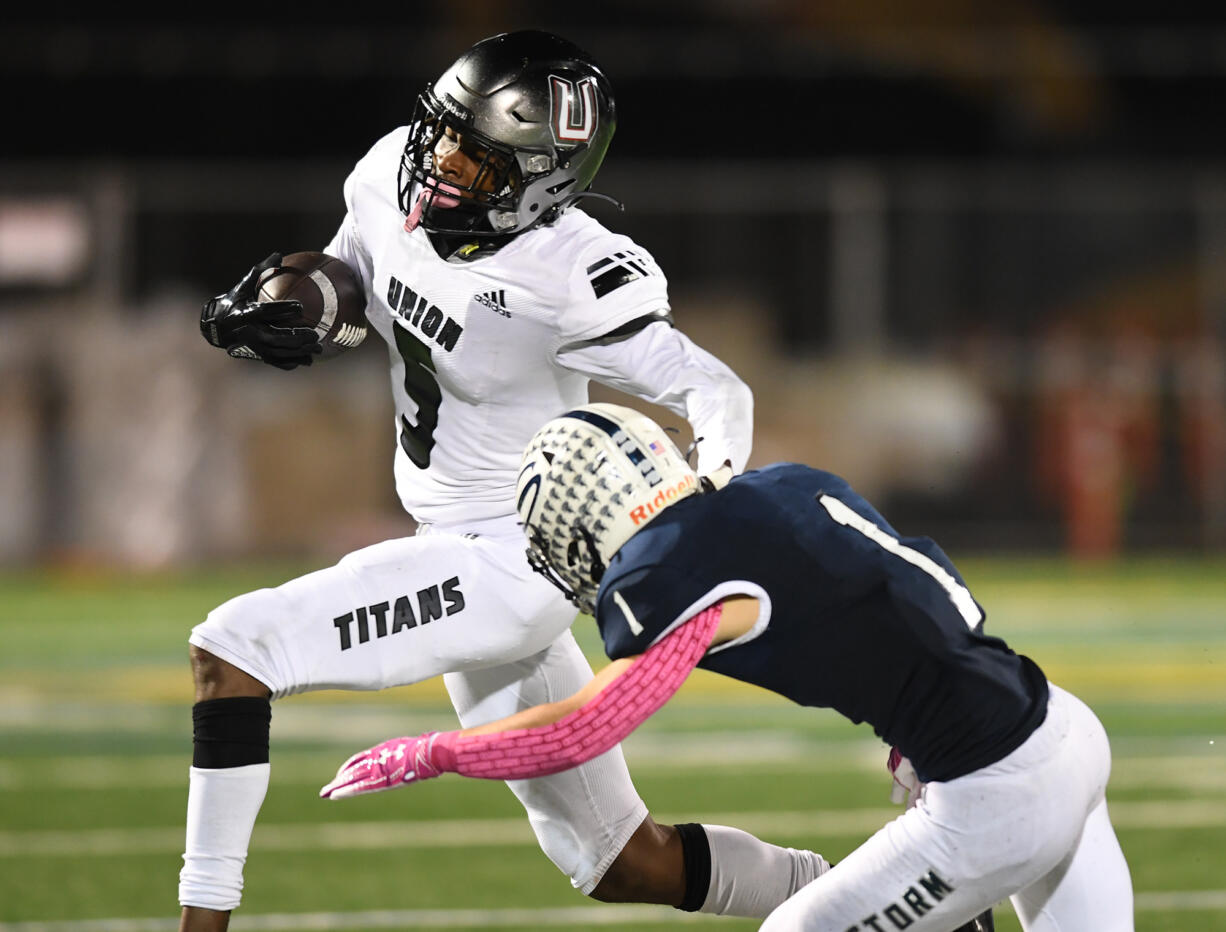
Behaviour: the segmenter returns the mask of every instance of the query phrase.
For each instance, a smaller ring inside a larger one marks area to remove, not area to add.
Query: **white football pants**
[[[445,682],[462,724],[470,727],[573,694],[593,676],[569,629],[576,612],[555,588],[528,567],[524,536],[514,516],[450,527],[423,526],[414,537],[387,541],[349,554],[336,565],[277,586],[244,594],[218,607],[191,633],[190,642],[233,664],[271,688],[274,699],[317,689],[374,690],[417,682],[446,673]],[[583,893],[590,893],[648,812],[634,788],[619,747],[581,767],[549,777],[508,784],[524,806],[543,850]]]
[[[919,804],[882,828],[841,862],[777,908],[761,928],[770,932],[887,932],[904,928],[911,932],[948,932],[1009,896],[1026,932],[1132,932],[1133,898],[1129,870],[1107,814],[1105,792],[1111,763],[1107,735],[1094,713],[1076,697],[1053,685],[1046,720],[1020,747],[996,763],[951,781],[927,783]]]

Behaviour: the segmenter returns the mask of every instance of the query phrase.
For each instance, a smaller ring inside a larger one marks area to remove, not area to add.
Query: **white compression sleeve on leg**
[[[741,830],[724,826],[703,824],[710,848],[710,884],[708,894],[699,911],[723,915],[764,918],[783,902],[830,868],[830,864],[818,854],[810,851],[779,847],[765,842]]]
[[[179,904],[225,911],[239,906],[243,882],[242,873],[253,828],[269,784],[271,764],[260,763],[224,769],[191,768],[187,815],[186,845],[179,885]]]

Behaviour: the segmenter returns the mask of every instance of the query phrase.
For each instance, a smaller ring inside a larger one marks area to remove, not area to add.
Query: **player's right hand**
[[[909,759],[903,756],[897,747],[892,747],[887,762],[887,767],[893,779],[891,791],[891,801],[896,804],[905,804],[907,809],[914,807],[920,799],[924,785],[919,779]]]
[[[444,771],[432,758],[431,752],[440,732],[430,732],[417,736],[391,739],[355,754],[342,764],[333,780],[320,789],[320,797],[333,800],[385,790],[435,777]]]
[[[713,492],[724,488],[734,476],[733,468],[729,461],[725,461],[725,463],[712,472],[699,477],[701,487],[704,492]]]
[[[297,301],[256,301],[262,273],[280,266],[281,254],[273,253],[254,267],[230,291],[212,298],[203,305],[200,320],[201,333],[210,344],[224,348],[231,357],[256,359],[285,370],[311,364],[313,355],[323,352],[318,335],[303,317],[301,303]]]

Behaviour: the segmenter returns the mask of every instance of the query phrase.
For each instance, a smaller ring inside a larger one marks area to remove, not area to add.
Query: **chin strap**
[[[590,614],[594,613],[594,605],[582,599],[576,591],[563,578],[548,555],[549,551],[548,545],[538,530],[530,529],[531,544],[527,549],[526,554],[530,567],[553,585],[580,611]],[[577,547],[577,541],[572,541],[572,547]]]

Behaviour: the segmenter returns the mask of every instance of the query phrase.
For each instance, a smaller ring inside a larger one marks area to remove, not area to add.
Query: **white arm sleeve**
[[[699,475],[712,472],[728,460],[737,474],[744,469],[752,447],[753,399],[751,390],[727,365],[692,342],[689,338],[666,323],[657,321],[625,339],[602,345],[589,345],[559,352],[558,363],[607,386],[665,407],[688,420],[696,438],[703,438],[697,446]]]

